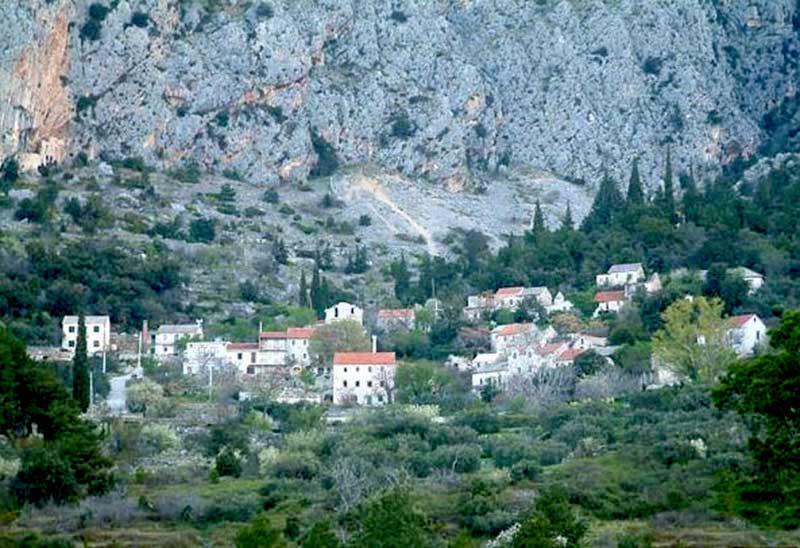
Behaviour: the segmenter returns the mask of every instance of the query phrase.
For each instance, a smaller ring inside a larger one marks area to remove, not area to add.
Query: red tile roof
[[[735,328],[740,328],[744,326],[748,321],[756,316],[753,314],[747,314],[743,315],[739,315],[728,318],[729,323]]]
[[[379,352],[375,353],[367,352],[344,352],[334,354],[334,365],[394,365],[396,361],[394,352]]]
[[[378,311],[378,318],[383,319],[401,319],[412,318],[415,314],[414,309],[382,309]]]
[[[530,331],[532,324],[518,323],[516,324],[510,324],[501,326],[496,334],[499,337],[512,336],[516,335]]]
[[[268,332],[264,332],[260,333],[260,339],[285,339],[287,336],[286,332],[280,331],[272,331]]]
[[[309,339],[313,336],[315,329],[312,327],[307,327],[301,328],[293,327],[287,329],[286,336],[291,339]]]
[[[508,287],[504,288],[501,288],[496,291],[495,297],[502,297],[518,295],[524,291],[524,287]]]
[[[584,349],[576,348],[572,348],[566,350],[559,355],[559,361],[571,361],[586,351]]]
[[[559,350],[563,345],[563,343],[553,343],[537,348],[536,350],[538,354],[542,356],[546,356],[551,354]]]
[[[596,293],[594,301],[598,303],[603,303],[617,301],[625,301],[625,291],[605,291]]]
[[[257,343],[229,343],[226,347],[227,350],[257,350],[259,347]]]

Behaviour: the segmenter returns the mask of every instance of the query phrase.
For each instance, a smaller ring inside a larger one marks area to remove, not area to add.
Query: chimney
[[[372,338],[372,353],[376,353],[377,351],[377,336],[373,335]]]
[[[142,323],[142,343],[145,348],[147,347],[150,341],[150,338],[148,324],[148,320],[144,319]]]

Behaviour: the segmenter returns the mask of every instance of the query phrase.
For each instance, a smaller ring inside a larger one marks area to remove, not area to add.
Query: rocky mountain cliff
[[[337,165],[368,163],[457,189],[510,167],[539,169],[566,179],[595,181],[604,170],[622,175],[637,154],[652,186],[669,144],[678,163],[703,168],[753,153],[768,137],[761,120],[797,93],[800,11],[798,0],[321,0],[28,0],[0,4],[0,158],[15,155],[28,168],[50,159],[62,163],[83,152],[90,158],[140,157],[163,168],[189,163],[220,172],[227,170],[258,181],[292,181],[327,172]]]

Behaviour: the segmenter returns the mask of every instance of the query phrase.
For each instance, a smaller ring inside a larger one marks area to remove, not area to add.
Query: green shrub
[[[233,449],[227,447],[217,455],[215,462],[215,470],[220,477],[228,476],[235,477],[239,477],[241,474],[241,461]]]
[[[189,229],[189,241],[194,242],[210,243],[215,239],[216,233],[216,222],[212,219],[201,218],[192,220]]]
[[[277,204],[279,201],[279,195],[276,189],[267,189],[262,196],[262,200],[267,203]]]
[[[533,481],[537,480],[541,472],[541,468],[537,462],[530,460],[526,460],[515,463],[511,468],[511,477],[514,482],[519,482],[524,480]]]
[[[146,28],[149,23],[149,18],[148,14],[140,11],[135,11],[131,17],[130,24],[136,27],[141,28]]]
[[[431,463],[434,468],[450,470],[459,474],[475,472],[480,468],[481,447],[477,445],[449,445],[437,448],[431,455]]]

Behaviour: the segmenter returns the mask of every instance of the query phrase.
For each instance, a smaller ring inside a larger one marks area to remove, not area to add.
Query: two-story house
[[[111,325],[109,316],[104,315],[102,316],[85,316],[87,354],[91,355],[110,350],[111,342]],[[70,353],[70,355],[74,354],[78,336],[79,326],[79,316],[64,316],[62,323],[62,349]]]
[[[182,340],[201,340],[203,336],[202,320],[198,320],[195,324],[161,325],[151,337],[151,352],[158,358],[169,358],[178,355],[179,342]]]
[[[394,396],[394,381],[397,364],[394,352],[346,352],[335,354],[333,362],[333,404],[338,405],[352,404],[363,405],[382,405],[393,402]]]
[[[353,321],[363,326],[363,310],[357,306],[346,302],[341,302],[325,310],[325,324],[329,324],[341,321]]]

